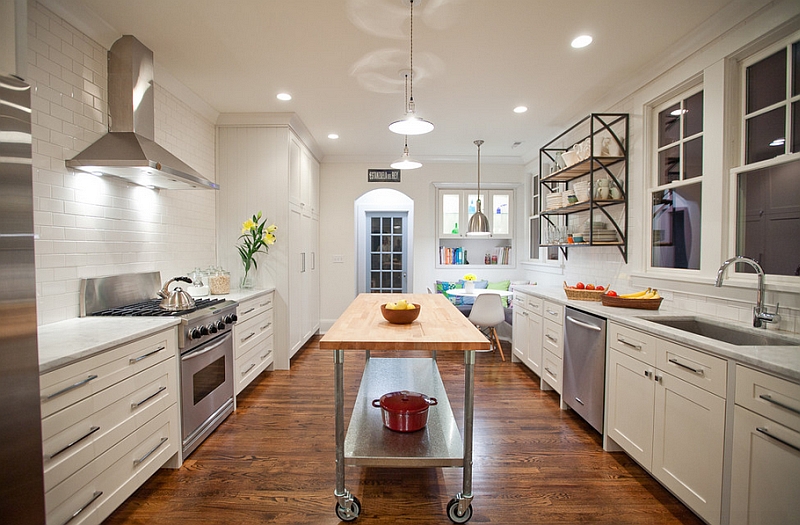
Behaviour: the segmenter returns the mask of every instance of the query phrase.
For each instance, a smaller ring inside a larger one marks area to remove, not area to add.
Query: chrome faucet
[[[766,328],[766,323],[779,323],[781,319],[777,311],[779,304],[776,307],[776,313],[769,313],[764,303],[765,288],[764,283],[765,274],[762,268],[758,262],[750,258],[742,256],[735,256],[725,261],[718,270],[715,285],[717,287],[722,287],[723,279],[726,270],[732,264],[740,262],[748,264],[756,270],[758,277],[758,287],[757,291],[756,304],[753,309],[753,326],[759,328]]]

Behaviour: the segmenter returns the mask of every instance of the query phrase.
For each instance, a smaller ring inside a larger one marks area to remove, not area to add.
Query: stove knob
[[[207,327],[207,330],[211,333],[217,333],[217,327],[214,323],[210,323]]]
[[[196,327],[189,331],[189,339],[191,340],[198,339],[203,336],[202,335],[200,328]]]
[[[225,322],[222,320],[218,320],[216,323],[216,328],[220,331],[224,330],[226,325],[225,326]]]
[[[209,331],[207,327],[206,326],[202,326],[198,328],[201,334],[201,335],[206,336],[204,335],[209,335]]]
[[[239,319],[238,318],[236,314],[230,314],[225,316],[224,321],[225,323],[230,324],[235,322]]]

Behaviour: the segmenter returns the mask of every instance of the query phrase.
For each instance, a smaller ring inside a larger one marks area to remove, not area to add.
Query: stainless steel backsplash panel
[[[82,279],[80,291],[80,316],[84,317],[106,309],[128,305],[157,297],[157,293],[162,287],[160,272],[149,272]]]

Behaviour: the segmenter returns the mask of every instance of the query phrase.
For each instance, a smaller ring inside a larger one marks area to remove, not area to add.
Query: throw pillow
[[[462,286],[457,282],[442,281],[436,280],[436,293],[443,293],[454,305],[458,306],[462,304],[462,297],[450,296],[446,294],[447,290],[458,288],[462,288]]]
[[[510,284],[510,280],[504,280],[506,281],[493,282],[489,282],[487,288],[490,289],[507,291]],[[503,296],[502,301],[504,307],[508,308],[508,298]]]

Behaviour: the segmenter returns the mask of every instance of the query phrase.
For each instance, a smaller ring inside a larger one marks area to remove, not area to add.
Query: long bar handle
[[[265,354],[261,355],[260,358],[262,360],[268,357],[272,354],[272,350],[270,350]]]
[[[219,347],[221,345],[227,342],[228,336],[226,335],[216,343],[202,350],[193,352],[189,352],[181,356],[181,361],[187,361],[191,359],[195,358],[212,351]]]
[[[557,339],[553,337],[548,334],[545,334],[545,338],[546,338],[552,342],[555,343],[559,342],[558,341]]]
[[[92,374],[85,379],[73,384],[45,397],[46,400],[50,400],[61,395],[80,387],[84,385],[97,378],[99,376]]]
[[[62,525],[66,525],[79,515],[96,500],[104,493],[101,491],[95,491],[92,496],[90,500],[82,506],[76,511],[65,521],[64,521]]]
[[[245,311],[240,314],[239,315],[239,316],[243,316],[255,310],[257,308],[253,307]]]
[[[251,363],[251,365],[245,370],[240,374],[243,376],[250,372],[256,365],[256,363]]]
[[[759,394],[759,398],[769,402],[792,412],[796,414],[800,414],[800,410],[797,409],[779,401],[775,400],[768,394]]]
[[[157,450],[167,441],[168,441],[168,437],[162,437],[159,443],[149,451],[145,455],[138,459],[134,460],[134,466],[138,465],[142,463]]]
[[[580,321],[570,316],[567,316],[567,319],[573,323],[584,328],[586,328],[595,331],[602,331],[601,327]]]
[[[158,353],[166,348],[165,346],[161,346],[156,349],[155,350],[148,353],[142,355],[138,357],[129,359],[129,364],[134,364],[140,361]]]
[[[700,369],[695,368],[680,362],[677,359],[671,358],[667,361],[692,372],[700,375],[704,375],[704,369],[700,368]]]
[[[240,343],[242,343],[248,340],[257,334],[255,332],[251,332],[246,336],[240,339]]]
[[[263,331],[269,328],[272,324],[272,322],[268,322],[267,324],[260,327],[261,330]]]
[[[555,373],[550,370],[546,365],[544,368],[546,372],[548,372],[553,378],[557,377]]]
[[[642,349],[641,345],[637,345],[629,342],[619,337],[618,336],[617,341],[620,343],[631,348],[641,351]]]
[[[161,386],[157,391],[144,399],[138,402],[135,402],[131,404],[131,408],[137,408],[153,398],[157,396],[162,392],[166,390],[168,388],[165,386]]]
[[[756,427],[756,430],[761,433],[791,448],[796,451],[800,452],[800,448],[770,433],[768,429],[763,427]]]
[[[559,312],[548,309],[545,311],[550,315],[557,316]]]
[[[66,451],[77,444],[90,436],[99,430],[101,428],[98,426],[94,426],[90,428],[89,432],[68,444],[61,449],[54,453],[49,455],[47,459],[52,459]]]

